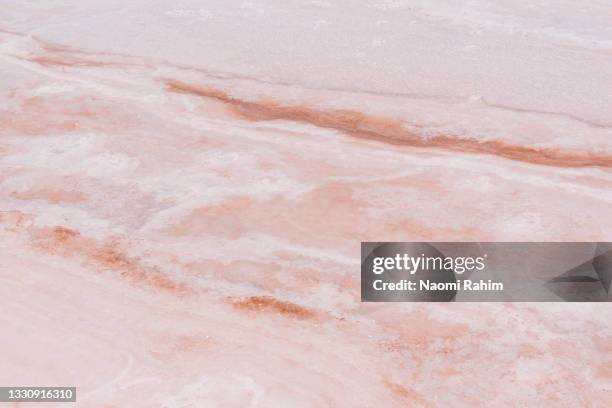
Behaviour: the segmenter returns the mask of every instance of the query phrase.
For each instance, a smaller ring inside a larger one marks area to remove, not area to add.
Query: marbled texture
[[[608,304],[362,304],[359,300],[359,241],[612,241],[612,3],[604,1],[349,1],[232,1],[4,0],[0,6],[0,385],[77,385],[79,407],[232,407],[517,406],[609,407],[612,403],[612,312]]]

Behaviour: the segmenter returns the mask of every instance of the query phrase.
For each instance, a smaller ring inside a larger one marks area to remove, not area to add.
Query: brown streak
[[[52,238],[56,241],[62,243],[66,243],[73,240],[81,234],[77,231],[60,226],[56,226],[51,232]]]
[[[564,167],[584,167],[589,166],[612,167],[612,156],[590,151],[572,151],[559,149],[530,147],[499,140],[481,141],[458,136],[441,134],[425,138],[403,128],[402,119],[381,118],[350,110],[321,110],[302,106],[282,105],[275,101],[249,101],[233,97],[218,89],[200,87],[172,79],[165,79],[169,91],[216,99],[228,105],[236,113],[249,120],[257,121],[264,120],[289,120],[303,122],[326,128],[336,129],[357,138],[379,141],[396,145],[405,145],[417,147],[430,147],[470,153],[490,154],[513,160],[544,165]]]
[[[55,190],[50,188],[44,189],[32,189],[28,191],[20,192],[12,192],[10,195],[14,198],[20,200],[45,200],[51,203],[57,204],[58,203],[79,203],[85,201],[85,195],[79,191],[69,190]]]
[[[143,284],[155,289],[172,293],[179,296],[183,296],[192,293],[193,289],[185,283],[174,281],[158,268],[143,265],[139,258],[129,256],[114,243],[102,243],[82,235],[79,231],[59,226],[49,229],[36,229],[32,231],[35,238],[35,246],[48,252],[65,256],[82,256],[97,265],[100,269],[116,271],[122,277],[135,284]]]
[[[403,400],[410,403],[411,406],[430,408],[434,405],[427,400],[419,393],[413,389],[390,381],[386,379],[384,381],[386,386],[396,395],[400,397]]]
[[[305,319],[314,317],[315,313],[308,309],[290,302],[281,301],[269,296],[252,296],[236,302],[235,301],[234,306],[240,309],[252,311],[261,311],[276,312],[286,316],[294,317],[300,319]]]
[[[41,55],[27,58],[27,60],[33,62],[46,66],[64,66],[68,67],[79,66],[101,66],[112,65],[105,63],[78,58],[71,56],[70,57],[64,56],[47,56]]]

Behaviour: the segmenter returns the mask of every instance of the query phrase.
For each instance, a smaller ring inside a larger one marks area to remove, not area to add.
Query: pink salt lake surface
[[[612,405],[612,309],[606,304],[520,303],[364,304],[359,302],[359,241],[612,241],[612,3],[595,1],[468,1],[432,0],[318,1],[4,0],[0,12],[0,385],[77,385],[79,407],[502,407],[608,407]]]

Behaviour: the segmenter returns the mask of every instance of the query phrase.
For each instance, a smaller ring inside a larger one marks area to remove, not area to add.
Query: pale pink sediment
[[[158,2],[136,0],[111,10],[105,3],[66,0],[45,4],[10,1],[0,9],[0,288],[2,335],[0,385],[76,385],[79,407],[289,406],[332,407],[544,406],[607,407],[612,404],[612,326],[609,307],[601,304],[368,304],[360,302],[360,241],[612,241],[611,115],[598,105],[607,105],[610,67],[605,58],[605,32],[594,17],[610,9],[587,2],[581,15],[592,23],[592,31],[575,30],[574,9],[564,3],[548,7],[542,16],[515,2],[471,3],[459,14],[451,3],[435,0],[421,9],[393,2],[363,3],[209,2],[187,1],[181,10]],[[563,30],[534,30],[559,24]],[[433,52],[422,49],[423,37]]]

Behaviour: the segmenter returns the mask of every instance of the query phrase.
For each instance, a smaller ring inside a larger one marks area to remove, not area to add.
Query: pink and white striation
[[[612,241],[612,5],[593,1],[471,2],[433,1],[178,1],[58,0],[39,2],[6,0],[0,8],[0,223],[1,385],[76,385],[78,407],[214,407],[531,406],[604,407],[612,405],[612,311],[607,304],[362,304],[359,300],[359,241]]]

